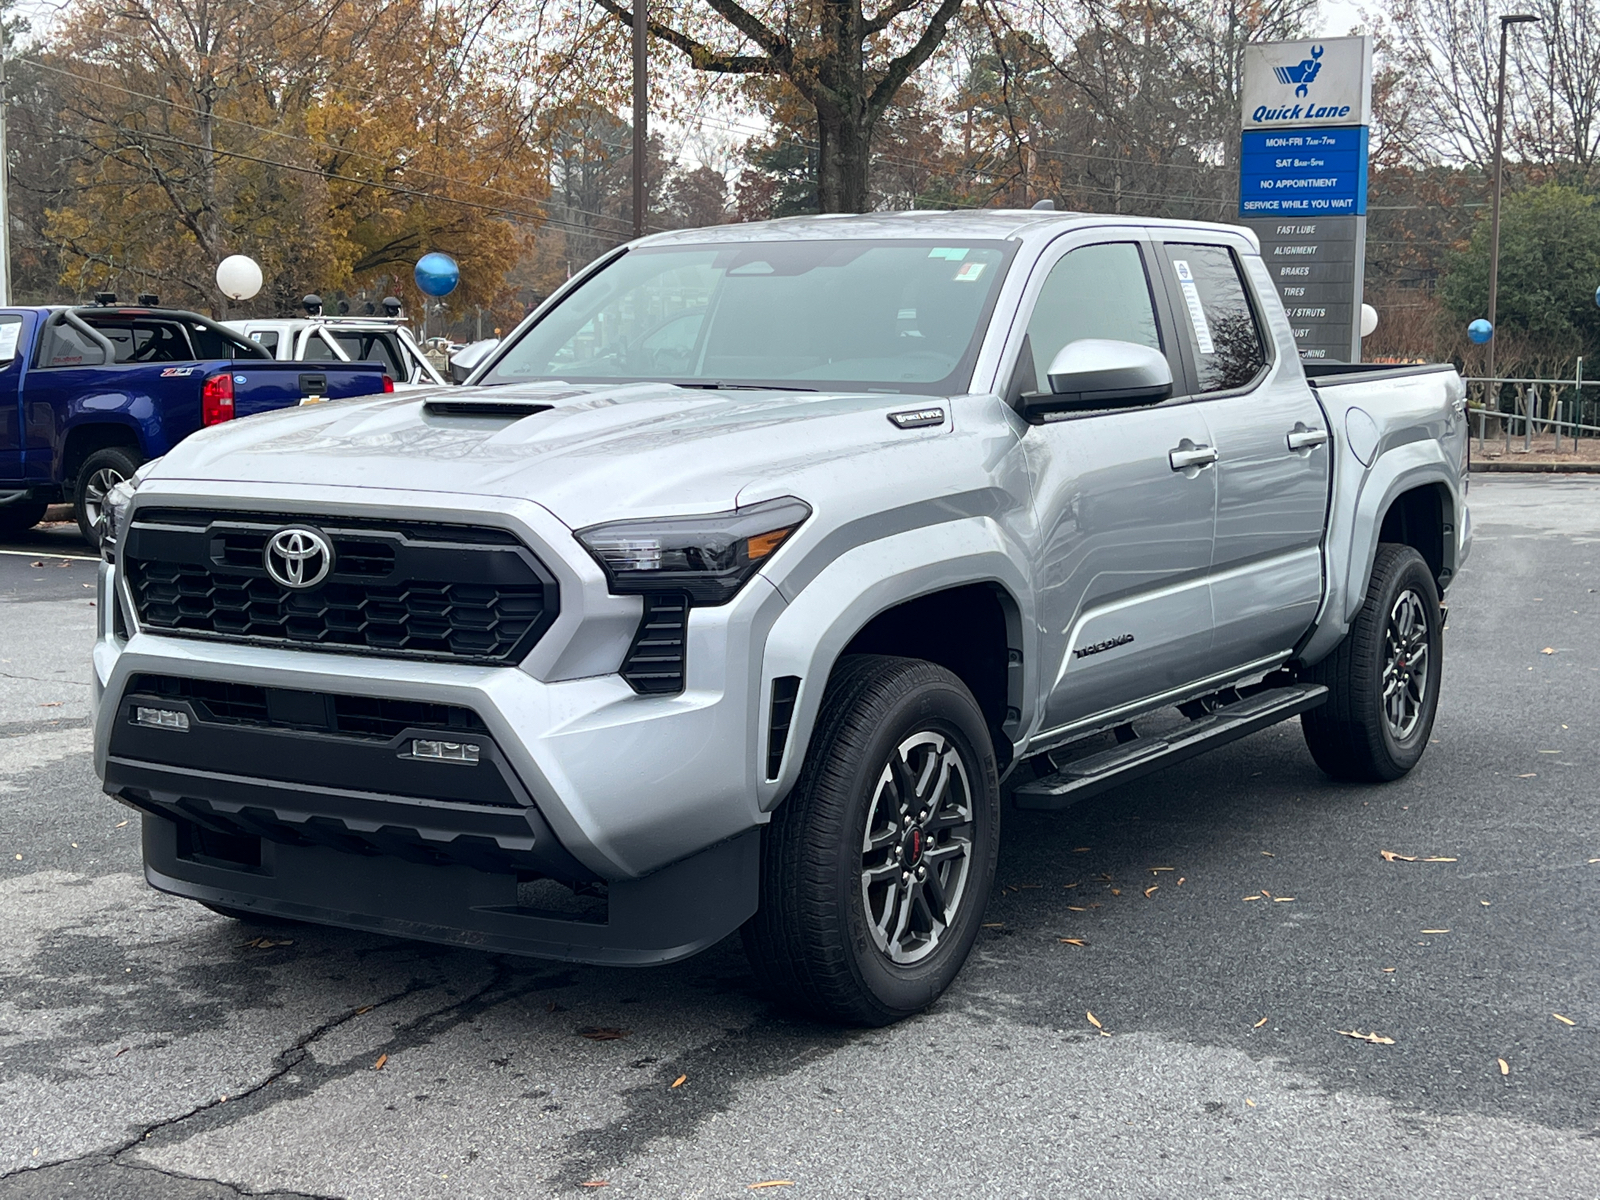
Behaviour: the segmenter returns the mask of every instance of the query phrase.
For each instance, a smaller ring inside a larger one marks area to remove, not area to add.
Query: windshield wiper
[[[681,388],[701,390],[777,390],[801,392],[815,392],[819,389],[789,385],[712,382],[675,383]]]

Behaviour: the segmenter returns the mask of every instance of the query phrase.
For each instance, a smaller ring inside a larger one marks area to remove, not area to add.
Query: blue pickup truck
[[[86,539],[97,547],[104,495],[109,488],[201,427],[317,399],[337,399],[394,390],[382,363],[275,362],[260,345],[196,313],[151,307],[118,307],[113,296],[103,295],[95,306],[0,308],[0,535],[21,532],[39,522],[49,504],[69,500]]]

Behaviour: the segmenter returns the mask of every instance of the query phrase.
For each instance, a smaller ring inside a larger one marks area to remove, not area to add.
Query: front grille
[[[121,555],[141,626],[164,633],[389,656],[507,664],[522,659],[560,611],[557,584],[541,562],[508,531],[481,527],[347,518],[310,519],[279,515],[156,508],[135,513]],[[304,591],[284,588],[266,573],[263,555],[268,537],[290,523],[323,531],[334,548],[334,569],[321,585]]]
[[[478,713],[466,707],[419,701],[265,688],[246,684],[141,673],[132,677],[126,694],[186,700],[202,720],[263,728],[306,729],[387,743],[407,729],[424,728],[455,732],[487,733],[487,727]]]

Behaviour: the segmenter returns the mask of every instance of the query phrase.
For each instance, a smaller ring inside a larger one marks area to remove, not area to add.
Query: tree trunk
[[[819,210],[824,213],[843,212],[863,213],[870,210],[868,188],[871,148],[871,127],[859,116],[841,112],[829,106],[819,105],[817,110],[818,132],[818,192]]]

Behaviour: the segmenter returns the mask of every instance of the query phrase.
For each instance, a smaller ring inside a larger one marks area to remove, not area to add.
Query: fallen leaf
[[[1267,1023],[1269,1019],[1268,1017],[1264,1017],[1254,1024],[1253,1028],[1260,1028]]]
[[[48,702],[39,704],[38,707],[47,708],[62,706],[62,702]]]
[[[1058,938],[1058,942],[1062,944],[1067,944],[1082,947],[1087,945],[1086,940],[1078,938]]]
[[[37,560],[30,563],[30,567],[41,568],[45,566],[44,562],[41,560]]]
[[[1415,856],[1405,856],[1389,850],[1380,850],[1380,856],[1387,862],[1403,861],[1408,862],[1412,862],[1417,861]]]
[[[1382,969],[1383,973],[1394,973],[1397,969],[1393,967]]]
[[[755,1190],[773,1187],[790,1186],[794,1185],[793,1181],[784,1179],[778,1179],[759,1182],[748,1185],[747,1190]]]
[[[1545,647],[1540,652],[1545,655],[1553,655],[1556,650],[1552,647]]]
[[[1080,847],[1075,849],[1071,852],[1078,853],[1089,852],[1091,849],[1091,847]]]
[[[681,1074],[670,1086],[669,1090],[678,1088],[684,1084],[687,1080],[687,1074]]]
[[[1154,885],[1144,890],[1144,896],[1149,899],[1155,891],[1159,889],[1159,885]]]
[[[1256,1107],[1255,1102],[1251,1099],[1247,1097],[1245,1100],[1246,1105],[1252,1108]]]
[[[599,1188],[609,1186],[609,1181],[601,1179],[582,1182],[579,1186],[587,1188]]]
[[[1111,894],[1115,896],[1119,896],[1122,894],[1120,889],[1115,888],[1111,889]]]
[[[1272,898],[1272,893],[1264,889],[1262,889],[1260,893],[1263,897]]]
[[[1349,1031],[1343,1030],[1336,1030],[1339,1034],[1353,1039],[1365,1041],[1373,1044],[1390,1045],[1396,1044],[1394,1039],[1380,1035],[1375,1032],[1365,1033],[1353,1030]]]
[[[1068,906],[1069,911],[1075,911],[1079,912],[1088,911],[1087,907],[1081,906],[1072,906]]]
[[[124,820],[116,824],[115,828],[122,828],[129,824],[129,820]]]
[[[1272,857],[1276,856],[1270,852],[1264,851],[1260,852],[1263,856]]]
[[[354,1015],[362,1015],[373,1010],[374,1005],[366,1005],[355,1010]]]
[[[1153,873],[1158,872],[1168,872],[1175,871],[1175,868],[1171,867],[1154,867],[1149,868]]]
[[[1242,898],[1246,902],[1259,900],[1261,896],[1257,894],[1251,894],[1253,895],[1248,895]]]
[[[384,1052],[376,1060],[372,1069],[378,1071],[383,1069],[388,1059],[388,1055]]]
[[[985,923],[980,927],[985,928],[1003,928],[1003,922],[996,922],[994,923]]]
[[[1290,896],[1281,896],[1279,897],[1274,897],[1273,899],[1275,903],[1286,902],[1292,902],[1297,898]]]
[[[1181,875],[1177,881],[1177,886],[1182,886],[1186,881],[1186,877],[1181,877]]]
[[[114,1058],[119,1057],[123,1054],[128,1052],[132,1047],[124,1046],[117,1051],[113,1056]]]
[[[1586,861],[1590,864],[1600,863],[1600,858],[1592,858]]]
[[[1441,929],[1424,929],[1419,932],[1425,935],[1438,935],[1447,934],[1451,931],[1447,928]]]
[[[1576,1022],[1569,1018],[1559,1013],[1552,1013],[1553,1017],[1560,1022],[1568,1026],[1575,1026]]]
[[[1104,1028],[1101,1022],[1091,1011],[1086,1011],[1086,1015],[1087,1019],[1091,1025],[1098,1029]]]
[[[1510,1071],[1509,1063],[1503,1058],[1498,1058],[1497,1061],[1502,1076],[1508,1076]]]
[[[1077,888],[1081,884],[1078,882],[1063,885],[1063,889],[1070,889]]]
[[[1518,775],[1517,778],[1533,778],[1537,777],[1537,773],[1524,773]]]
[[[613,1027],[582,1027],[576,1031],[579,1036],[595,1041],[618,1040],[631,1036],[631,1030],[622,1029]]]
[[[1420,859],[1421,862],[1430,863],[1458,862],[1458,859],[1454,857],[1431,856]]]

